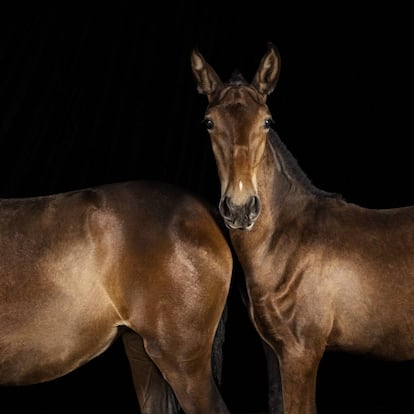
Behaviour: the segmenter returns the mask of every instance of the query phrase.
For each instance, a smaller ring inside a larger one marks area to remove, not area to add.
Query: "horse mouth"
[[[226,217],[224,217],[224,221],[227,228],[232,230],[251,231],[255,223],[255,221],[250,221],[246,222],[237,220],[232,220]]]

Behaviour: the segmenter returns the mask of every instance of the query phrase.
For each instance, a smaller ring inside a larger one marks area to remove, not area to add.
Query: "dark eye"
[[[264,129],[268,130],[269,129],[270,129],[274,122],[271,118],[269,118],[264,121]]]
[[[205,126],[208,130],[210,130],[214,127],[214,123],[211,119],[207,118],[205,118],[203,122]]]

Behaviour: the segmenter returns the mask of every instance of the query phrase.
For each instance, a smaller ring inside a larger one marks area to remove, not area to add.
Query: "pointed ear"
[[[278,79],[280,71],[280,57],[279,53],[275,47],[272,43],[268,43],[268,49],[261,61],[258,69],[253,79],[252,84],[262,95],[266,96],[273,92],[276,86]]]
[[[222,86],[222,82],[219,77],[211,66],[206,62],[204,58],[198,50],[194,49],[192,53],[191,60],[191,65],[193,73],[197,82],[197,89],[200,94],[205,94],[207,97],[209,102],[211,101],[212,97],[218,88]]]

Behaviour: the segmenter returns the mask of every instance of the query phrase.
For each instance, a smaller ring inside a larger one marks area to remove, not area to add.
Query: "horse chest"
[[[302,312],[302,304],[297,302],[298,294],[295,284],[295,274],[289,274],[290,280],[282,281],[284,275],[276,275],[273,270],[268,272],[260,272],[260,274],[248,276],[246,278],[249,297],[249,313],[254,325],[263,338],[275,338],[284,343],[294,339],[294,332],[303,319],[301,318]]]

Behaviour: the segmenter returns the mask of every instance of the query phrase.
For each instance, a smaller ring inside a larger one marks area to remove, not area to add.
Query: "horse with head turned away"
[[[231,242],[242,266],[248,292],[248,310],[255,328],[277,357],[280,369],[284,414],[316,414],[316,387],[318,366],[325,350],[338,350],[351,353],[359,353],[377,358],[399,361],[414,359],[414,206],[385,209],[370,209],[348,202],[340,196],[317,189],[306,176],[272,127],[273,119],[266,100],[275,88],[280,70],[280,54],[270,43],[250,84],[238,73],[234,73],[228,82],[223,82],[198,49],[192,50],[191,63],[199,92],[206,95],[208,100],[204,123],[210,137],[221,186],[220,213],[230,232]]]
[[[0,384],[14,386],[40,383],[64,376],[105,351],[116,339],[122,335],[141,414],[179,413],[229,413],[220,391],[220,364],[215,368],[215,363],[220,361],[224,318],[233,265],[231,252],[221,225],[220,217],[204,201],[174,186],[154,181],[138,181],[111,184],[46,196],[0,200]]]

